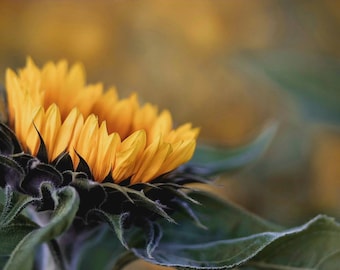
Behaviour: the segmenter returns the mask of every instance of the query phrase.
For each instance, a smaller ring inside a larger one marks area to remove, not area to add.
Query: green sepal
[[[165,210],[166,206],[161,204],[157,201],[152,200],[145,196],[145,195],[142,191],[138,191],[132,190],[128,192],[130,197],[133,199],[134,204],[138,207],[144,208],[162,217],[166,220],[171,223],[176,223],[176,221],[171,217],[168,214]]]
[[[206,230],[207,228],[201,221],[193,210],[190,204],[185,201],[177,199],[174,199],[173,202],[175,205],[176,212],[180,213],[188,218],[188,221],[193,221],[196,226]]]
[[[95,215],[99,218],[106,222],[109,226],[115,233],[121,244],[127,249],[129,249],[127,241],[124,236],[125,227],[124,229],[124,223],[126,219],[129,215],[129,213],[122,213],[118,215],[115,215],[107,213],[99,209],[92,209],[92,210],[88,212],[88,217]]]
[[[2,154],[9,155],[14,153],[14,147],[11,140],[10,136],[4,132],[2,128],[0,128],[0,153]],[[0,125],[2,125],[1,123]]]
[[[104,188],[98,183],[84,177],[87,176],[83,173],[72,172],[72,180],[70,184],[72,186],[77,190],[80,199],[80,203],[77,215],[78,216],[86,220],[89,220],[88,212],[94,209],[100,209],[101,205],[106,201],[107,195]]]
[[[39,190],[39,199],[36,204],[37,208],[38,211],[51,210],[55,210],[57,206],[59,203],[59,199],[56,192],[55,193],[56,188],[55,187],[52,183],[48,182],[44,182],[40,185]]]
[[[58,155],[52,163],[51,163],[56,169],[64,174],[64,172],[72,172],[74,171],[72,159],[68,152],[62,152],[62,153]],[[71,181],[68,181],[68,182],[64,184],[67,184]]]
[[[15,188],[19,187],[25,176],[25,172],[23,168],[16,162],[12,159],[6,156],[2,155],[0,155],[0,176],[1,174],[0,183],[0,187],[6,187],[4,186],[9,185],[14,188]]]
[[[103,208],[104,212],[107,209],[112,208],[112,204],[110,207],[110,197],[111,199],[110,193],[112,192],[121,194],[126,197],[128,201],[126,202],[128,211],[134,211],[134,213],[140,211],[144,209],[164,218],[169,222],[176,222],[168,214],[164,209],[165,206],[156,201],[152,200],[146,196],[142,190],[135,190],[129,187],[122,186],[112,183],[103,183],[102,185],[108,193],[108,200],[104,206],[103,204]]]
[[[167,207],[171,209],[171,212],[180,212],[185,215],[190,219],[195,222],[196,225],[202,228],[206,228],[200,221],[195,213],[191,208],[190,204],[200,205],[201,203],[190,196],[190,192],[192,192],[195,190],[193,188],[169,182],[164,182],[155,183],[147,183],[142,185],[144,185],[151,188],[144,188],[145,195],[149,197],[153,200],[157,200],[157,197],[159,197],[159,200],[163,200],[167,195],[168,197]]]
[[[80,154],[75,151],[79,159],[79,163],[76,169],[76,173],[77,172],[85,173],[87,175],[87,179],[93,179],[91,170],[89,166],[85,160]]]
[[[36,155],[39,160],[45,163],[48,163],[48,155],[47,148],[44,141],[42,136],[37,128],[33,123],[34,126],[39,137],[40,141],[40,145],[38,151]]]
[[[12,130],[6,125],[4,123],[0,123],[0,136],[4,138],[3,141],[6,145],[2,145],[0,148],[0,153],[6,155],[18,153],[22,153],[23,151],[21,146],[16,136]],[[4,151],[2,147],[7,148],[7,151]]]
[[[41,191],[41,185],[44,183],[50,183],[53,187],[57,188],[63,184],[63,177],[59,171],[58,171],[52,166],[48,164],[42,163],[38,161],[33,161],[36,163],[31,165],[24,179],[21,183],[21,186],[24,191],[34,196],[38,196]]]

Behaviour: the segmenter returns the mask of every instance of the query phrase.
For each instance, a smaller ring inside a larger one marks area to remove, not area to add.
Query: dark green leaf
[[[15,270],[19,269],[24,270],[28,270],[32,269],[33,260],[35,251],[38,246],[43,243],[51,240],[58,236],[68,229],[73,221],[78,209],[79,199],[74,188],[70,187],[65,187],[56,191],[59,198],[59,203],[49,223],[45,226],[35,230],[25,236],[16,247],[12,253],[4,269],[9,270]]]
[[[340,264],[340,225],[333,220],[335,219],[320,215],[304,225],[290,230],[284,231],[276,235],[274,241],[263,249],[249,264],[250,265],[258,267],[266,267],[272,269],[279,269],[283,267],[299,269],[337,269]]]
[[[178,221],[178,225],[166,222],[161,222],[161,227],[163,231],[163,236],[157,248],[152,254],[153,258],[149,258],[145,247],[139,242],[132,249],[136,256],[156,264],[176,266],[186,266],[199,267],[206,263],[210,263],[209,267],[213,266],[211,261],[216,260],[216,256],[220,256],[224,252],[228,254],[226,247],[224,251],[218,243],[224,239],[237,239],[234,241],[241,241],[241,243],[234,242],[234,246],[230,246],[230,249],[236,251],[249,245],[252,239],[248,239],[248,243],[244,238],[254,234],[262,233],[268,231],[278,231],[280,228],[255,216],[236,206],[218,199],[209,194],[197,193],[191,193],[190,196],[196,201],[200,202],[202,205],[192,204],[191,206],[197,217],[207,229],[198,226],[185,215],[179,212],[173,216],[177,223]],[[211,253],[201,254],[198,248],[206,249],[207,245]],[[220,257],[217,261],[223,261],[222,265],[226,264],[226,258]],[[199,259],[200,256],[206,260],[202,263]]]
[[[246,165],[260,157],[266,150],[274,136],[276,132],[277,128],[277,123],[272,123],[254,140],[248,144],[242,147],[235,149],[220,149],[206,146],[202,146],[198,145],[193,158],[187,166],[195,173],[199,175],[205,176],[209,176],[241,168],[241,167]]]
[[[192,197],[202,203],[201,211],[195,204],[193,207],[201,221],[208,227],[207,232],[190,224],[180,216],[174,217],[180,224],[162,223],[164,236],[157,248],[152,254],[153,258],[149,257],[145,248],[139,246],[132,249],[136,256],[152,263],[182,268],[203,269],[230,269],[241,265],[249,267],[273,269],[292,269],[300,269],[336,269],[339,264],[340,236],[340,227],[333,219],[323,216],[319,216],[302,226],[286,230],[281,230],[276,226],[268,223],[254,216],[239,208],[205,194],[196,194]]]
[[[229,202],[222,200],[211,194],[200,192],[201,193],[193,192],[188,194],[195,200],[201,203],[201,205],[191,204],[190,207],[200,221],[206,228],[199,227],[195,222],[190,220],[187,215],[181,212],[178,212],[172,217],[176,220],[177,224],[173,224],[163,221],[160,223],[163,230],[163,237],[161,242],[179,242],[193,244],[198,244],[225,239],[245,237],[250,235],[268,231],[278,231],[283,228],[264,220]]]

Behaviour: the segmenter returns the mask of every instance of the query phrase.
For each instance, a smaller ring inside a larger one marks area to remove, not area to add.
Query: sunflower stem
[[[134,261],[138,259],[131,251],[127,251],[118,257],[112,269],[113,270],[120,270],[122,269],[129,264]]]
[[[63,257],[66,262],[66,270],[77,270],[78,268],[82,253],[82,249],[84,249],[88,244],[93,242],[89,240],[94,234],[98,234],[98,230],[102,227],[97,227],[93,228],[86,226],[80,222],[74,222],[68,230],[58,239],[58,243],[60,247]]]

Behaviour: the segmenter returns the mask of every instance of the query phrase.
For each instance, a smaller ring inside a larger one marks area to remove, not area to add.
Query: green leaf
[[[212,247],[219,241],[223,239],[234,239],[243,238],[253,234],[256,234],[268,231],[277,231],[282,228],[263,220],[252,214],[232,204],[213,197],[210,194],[189,192],[191,198],[201,203],[201,205],[193,204],[191,206],[197,217],[207,229],[198,226],[187,217],[187,215],[177,212],[173,217],[178,224],[174,224],[166,222],[159,222],[163,232],[163,236],[157,247],[152,254],[153,258],[149,258],[144,245],[139,242],[135,246],[130,245],[136,256],[153,263],[170,266],[174,266],[179,263],[182,266],[187,266],[191,264],[190,260],[199,262],[197,255],[184,254],[181,250],[183,246],[196,247],[208,243],[213,243]],[[212,259],[213,253],[210,253]],[[199,267],[198,263],[195,267]]]
[[[6,263],[9,258],[11,253],[15,248],[20,241],[28,234],[32,232],[33,230],[37,228],[37,226],[35,226],[29,223],[19,223],[15,222],[5,227],[0,229],[0,240],[1,238],[0,245],[0,269],[3,269]]]
[[[21,210],[19,210],[23,204],[20,202],[24,202],[27,199],[23,197],[18,198],[18,197],[10,192],[10,188],[8,187],[5,189],[0,188],[0,211],[1,215],[0,220],[0,260],[0,269],[3,269],[12,252],[20,241],[28,234],[38,227],[38,225],[34,223],[23,215],[19,214]],[[15,203],[11,206],[11,202],[18,202],[12,197],[15,197],[20,200],[19,203]],[[9,193],[12,200],[6,202],[6,196],[8,199]],[[4,203],[6,206],[5,208]]]
[[[135,246],[132,250],[136,256],[152,263],[167,266],[195,269],[231,269],[238,266],[254,267],[251,269],[260,269],[264,268],[271,269],[336,269],[339,264],[340,236],[340,226],[333,219],[323,216],[319,216],[302,226],[286,230],[262,220],[255,216],[235,206],[217,199],[207,194],[193,194],[193,198],[201,202],[204,207],[192,206],[201,220],[209,229],[205,231],[187,222],[179,216],[175,217],[179,224],[162,223],[164,236],[150,258],[145,248],[141,246]],[[321,268],[330,265],[334,268]]]
[[[194,155],[188,166],[196,173],[203,176],[209,176],[238,169],[252,162],[261,156],[266,150],[275,135],[278,125],[275,121],[274,123],[269,124],[259,136],[246,145],[235,149],[220,149],[207,146],[198,145]]]
[[[242,63],[247,65],[251,74],[258,74],[259,71],[265,73],[269,79],[273,80],[281,89],[291,94],[298,102],[300,106],[299,108],[302,113],[307,119],[314,120],[325,121],[338,124],[340,123],[340,80],[339,76],[340,68],[340,64],[338,60],[323,56],[304,53],[293,51],[274,51],[263,54],[252,55],[242,61],[239,59],[238,63]],[[247,67],[243,64],[243,70]]]
[[[3,268],[11,253],[15,248],[20,241],[28,234],[38,227],[37,225],[23,215],[19,215],[13,220],[8,224],[4,227],[0,227],[0,269],[4,269]],[[0,203],[0,211],[4,210]]]
[[[180,242],[194,244],[198,244],[206,242],[217,241],[223,239],[238,238],[268,231],[278,231],[282,230],[282,227],[264,220],[236,205],[218,198],[212,194],[201,192],[191,192],[189,194],[192,198],[200,203],[200,205],[194,204],[190,205],[191,208],[205,228],[200,227],[185,214],[181,212],[178,212],[172,216],[176,220],[177,224],[174,224],[163,221],[159,222],[163,230],[163,237],[161,242]]]
[[[32,269],[34,254],[37,247],[41,244],[49,241],[55,238],[67,230],[73,221],[77,211],[78,210],[79,200],[78,196],[74,188],[68,186],[58,190],[56,192],[59,199],[59,203],[51,219],[48,224],[27,234],[20,242],[12,253],[4,269],[9,270],[15,270],[19,269],[24,270],[28,270]]]
[[[275,240],[265,248],[248,264],[259,268],[282,269],[282,267],[292,267],[286,269],[338,269],[340,262],[340,224],[336,223],[334,219],[323,215],[320,215],[309,222],[302,226],[284,231],[276,235]]]
[[[11,223],[13,219],[17,217],[22,211],[22,210],[30,204],[34,202],[39,200],[38,198],[34,198],[28,195],[23,194],[13,191],[12,187],[6,186],[5,189],[5,203],[3,208],[1,212],[0,221],[0,228],[4,227]]]

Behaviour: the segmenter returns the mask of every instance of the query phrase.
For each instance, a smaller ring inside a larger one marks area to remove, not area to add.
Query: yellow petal
[[[90,165],[93,164],[93,159],[95,158],[93,154],[95,151],[94,149],[97,143],[97,139],[98,123],[96,116],[92,114],[86,119],[84,124],[80,132],[78,141],[76,145],[75,149],[80,156]],[[78,164],[80,160],[76,160],[75,163],[75,168]]]
[[[175,142],[181,140],[183,140],[196,139],[199,133],[199,128],[192,128],[192,127],[191,123],[187,123],[183,125],[174,130],[171,130],[168,135],[167,135],[165,140],[168,142]]]
[[[117,152],[116,156],[115,165],[112,172],[112,176],[115,182],[119,182],[133,175],[135,171],[135,166],[137,159],[141,154],[145,147],[146,141],[146,134],[144,130],[140,130],[135,132],[123,141],[120,146]]]
[[[116,104],[112,109],[113,111],[108,115],[108,119],[110,126],[110,132],[118,132],[122,138],[126,138],[131,128],[129,124],[127,123],[131,123],[134,111],[134,109],[131,105],[129,100],[123,100]]]
[[[51,156],[51,160],[53,160],[60,154],[64,151],[67,150],[72,143],[72,139],[75,140],[75,137],[78,138],[77,133],[79,136],[79,132],[83,124],[83,119],[78,109],[74,108],[69,114],[66,118],[65,120],[60,127],[57,136],[55,140],[53,152]]]
[[[19,96],[21,91],[19,81],[17,77],[14,72],[10,69],[6,69],[6,85],[8,102],[8,106],[10,123],[12,126],[14,123],[15,113],[14,113],[16,106],[15,105],[19,98],[17,97]]]
[[[112,169],[116,155],[116,151],[120,143],[120,139],[119,134],[115,133],[108,135],[107,130],[106,124],[104,121],[99,128],[98,137],[98,141],[96,157],[92,172],[93,176],[96,181],[102,181],[109,173]]]
[[[103,85],[100,83],[94,85],[90,85],[86,87],[80,92],[78,94],[74,99],[69,100],[73,100],[73,104],[68,105],[68,109],[73,108],[71,107],[77,106],[83,115],[86,117],[90,114],[94,112],[92,110],[94,105],[94,104],[101,95],[102,95],[103,91]],[[70,95],[73,92],[69,91]]]
[[[78,63],[72,66],[69,72],[66,76],[66,84],[68,89],[76,89],[83,88],[85,85],[85,70],[82,64]]]
[[[151,129],[153,124],[157,118],[157,113],[158,111],[156,106],[149,104],[151,103],[146,103],[143,107],[136,111],[133,121],[133,129],[134,131],[142,129],[149,130]]]
[[[44,123],[43,128],[42,126],[41,134],[47,149],[47,151],[49,155],[50,160],[48,161],[51,161],[51,157],[54,150],[53,148],[54,148],[55,143],[61,124],[61,118],[60,114],[59,109],[56,105],[57,104],[52,104],[47,110],[45,114]]]
[[[178,142],[176,144],[172,144],[173,150],[168,156],[167,158],[162,165],[158,173],[157,174],[159,175],[170,171],[173,170],[182,164],[190,160],[191,159],[195,149],[196,144],[196,140],[186,140],[188,141]]]
[[[78,157],[75,151],[76,146],[82,131],[84,124],[84,117],[79,112],[79,114],[76,119],[75,122],[72,135],[67,149],[71,157],[73,162],[74,167],[75,169],[77,164],[78,166],[78,161],[79,161]]]
[[[32,113],[32,119],[28,128],[25,139],[26,143],[26,147],[29,149],[32,154],[32,155],[36,155],[38,152],[40,145],[40,138],[38,132],[40,132],[41,128],[42,127],[45,115],[44,109],[42,107],[38,107],[35,112]]]
[[[106,121],[109,133],[115,132],[119,133],[122,139],[124,139],[130,134],[131,134],[133,118],[136,110],[138,109],[138,105],[137,98],[135,94],[131,95],[129,98],[117,101],[117,95],[114,89],[107,92],[95,103],[93,108],[93,112],[99,115],[99,122]]]
[[[147,147],[138,161],[136,172],[133,176],[131,180],[132,184],[139,182],[147,182],[155,178],[165,160],[171,151],[171,146],[169,143],[165,143],[161,141],[161,135],[156,140]]]
[[[149,132],[148,137],[148,144],[150,144],[159,134],[163,136],[163,137],[167,135],[171,130],[172,126],[172,119],[169,111],[165,110],[157,117],[157,118],[153,124],[152,127]]]

